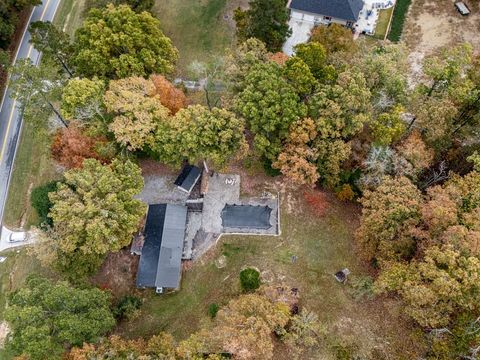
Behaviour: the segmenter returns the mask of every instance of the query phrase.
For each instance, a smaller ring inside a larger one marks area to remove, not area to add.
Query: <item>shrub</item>
[[[259,288],[260,284],[260,273],[256,270],[252,268],[246,268],[240,272],[240,281],[242,289],[246,292],[254,291],[255,290]]]
[[[53,225],[52,219],[48,215],[50,211],[52,204],[49,199],[48,194],[51,192],[56,191],[57,187],[57,181],[53,181],[34,188],[31,193],[30,200],[32,207],[36,210],[39,219],[39,223],[42,227],[49,226]]]
[[[211,303],[208,308],[208,313],[209,315],[212,319],[215,318],[219,310],[219,305],[215,303]]]
[[[120,299],[114,311],[115,316],[119,319],[129,319],[133,317],[137,310],[141,307],[142,303],[141,299],[135,296],[130,295],[126,295]]]
[[[354,199],[355,195],[355,194],[350,185],[348,184],[343,184],[338,190],[336,193],[337,198],[342,201],[350,201]]]
[[[391,22],[391,26],[390,31],[388,35],[388,39],[393,42],[397,42],[399,41],[403,31],[403,27],[404,23],[409,7],[411,3],[411,0],[397,0],[394,10]]]

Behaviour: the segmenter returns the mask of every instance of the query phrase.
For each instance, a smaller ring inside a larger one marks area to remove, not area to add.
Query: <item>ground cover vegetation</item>
[[[270,359],[282,347],[299,356],[329,338],[319,317],[292,299],[274,296],[256,268],[238,269],[234,277],[245,293],[235,294],[210,311],[212,319],[179,338],[156,330],[151,339],[126,340],[115,335],[102,342],[97,341],[114,326],[114,312],[118,319],[132,317],[143,304],[129,297],[116,308],[106,292],[90,287],[88,278],[99,269],[106,256],[127,246],[140,227],[146,208],[136,197],[144,185],[137,159],[145,156],[177,167],[184,162],[206,162],[215,169],[222,169],[232,161],[246,158],[262,163],[268,173],[280,172],[285,182],[333,190],[342,201],[358,199],[363,209],[356,235],[358,251],[377,274],[374,280],[357,279],[352,291],[362,298],[366,293],[396,295],[402,300],[404,311],[428,337],[427,359],[446,359],[477,355],[479,346],[477,296],[480,290],[480,269],[478,225],[480,162],[474,139],[480,118],[480,62],[468,44],[460,44],[423,59],[423,74],[409,87],[407,50],[400,44],[353,42],[351,35],[338,26],[315,29],[309,42],[297,46],[294,57],[277,52],[288,33],[285,1],[251,0],[250,9],[235,11],[239,44],[217,64],[201,68],[210,86],[222,88],[222,97],[205,105],[189,104],[183,91],[171,82],[179,51],[161,29],[161,23],[140,4],[134,9],[122,3],[93,9],[71,39],[52,24],[32,24],[32,44],[45,53],[41,66],[19,61],[11,70],[11,88],[15,98],[33,105],[25,109],[25,124],[46,130],[52,111],[55,119],[52,157],[66,170],[59,181],[35,190],[32,200],[43,222],[34,251],[43,264],[74,285],[37,278],[28,279],[24,287],[12,294],[5,314],[14,334],[7,341],[7,349],[28,359],[60,358],[65,351],[70,359],[146,358],[188,359],[205,358]],[[303,196],[318,218],[326,215],[325,197],[308,190]],[[335,343],[336,355],[348,357],[357,350]],[[268,16],[258,16],[268,2]],[[318,278],[318,273],[310,271],[308,277]],[[370,358],[381,358],[378,353],[369,353]],[[27,315],[32,321],[17,321]],[[76,324],[83,321],[89,329]]]

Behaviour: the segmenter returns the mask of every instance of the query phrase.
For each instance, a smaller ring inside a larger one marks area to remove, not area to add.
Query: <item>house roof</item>
[[[190,192],[200,177],[201,171],[199,167],[192,165],[185,165],[182,170],[182,171],[177,178],[174,183],[176,185],[183,190],[187,192]]]
[[[359,13],[363,7],[363,0],[292,0],[289,7],[292,9],[308,12],[315,14],[323,15],[350,21],[358,21]]]
[[[148,208],[148,212],[144,231],[145,237],[144,243],[142,248],[140,260],[137,273],[137,287],[154,287],[156,278],[158,263],[163,232],[164,222],[167,204],[159,204],[157,205],[150,205]]]
[[[181,262],[182,252],[185,235],[187,212],[187,207],[185,206],[168,204],[166,210],[161,247],[160,252],[155,283],[155,287],[176,288],[180,285]]]
[[[225,205],[225,206],[221,213],[222,221],[222,226],[225,228],[241,228],[264,229],[269,229],[271,226],[270,221],[270,217],[272,209],[268,206],[240,205]]]
[[[187,210],[186,206],[167,204],[158,204],[149,206],[145,229],[145,242],[143,247],[137,274],[137,287],[177,288],[180,284],[181,266],[181,260],[186,223]]]

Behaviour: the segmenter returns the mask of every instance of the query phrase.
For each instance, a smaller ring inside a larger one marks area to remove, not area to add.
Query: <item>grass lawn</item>
[[[367,270],[356,255],[352,235],[356,222],[355,209],[333,200],[325,217],[318,217],[304,204],[302,192],[283,196],[282,207],[282,233],[281,237],[245,236],[224,236],[216,247],[184,273],[180,292],[158,296],[151,290],[142,291],[145,302],[138,317],[120,325],[117,332],[128,337],[150,336],[163,330],[171,332],[177,339],[185,338],[200,327],[211,323],[207,311],[209,304],[216,303],[221,306],[240,293],[238,274],[244,266],[255,266],[261,270],[263,279],[269,279],[299,288],[301,305],[319,314],[320,321],[328,325],[335,342],[354,347],[363,352],[368,352],[376,346],[385,347],[392,354],[414,355],[419,346],[409,334],[411,330],[401,315],[398,303],[392,299],[355,300],[350,287],[338,284],[332,275],[338,270],[347,267],[351,270],[353,278],[367,274]],[[315,349],[318,358],[326,359],[335,358],[331,345]],[[226,267],[218,268],[214,261],[223,255],[227,258]],[[274,358],[284,359],[289,358],[289,354],[279,354]],[[297,255],[297,260],[292,262],[292,255]]]
[[[179,51],[178,75],[184,77],[188,76],[187,67],[195,60],[204,62],[219,54],[223,53],[225,49],[231,45],[234,37],[234,28],[224,19],[224,15],[228,15],[231,19],[231,10],[244,1],[236,0],[157,0],[153,10],[161,22],[161,26],[166,35],[170,37]]]
[[[392,7],[388,9],[381,9],[379,13],[379,17],[377,21],[376,28],[374,36],[382,40],[384,39],[387,32],[390,21],[390,19],[393,9],[393,7]]]

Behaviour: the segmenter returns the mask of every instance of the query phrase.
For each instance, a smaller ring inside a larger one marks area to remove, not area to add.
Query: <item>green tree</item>
[[[159,96],[154,96],[155,91],[155,87],[152,81],[139,77],[128,78],[116,80],[110,82],[108,91],[105,93],[104,100],[107,110],[115,116],[112,123],[109,126],[109,130],[114,133],[116,141],[131,151],[151,148],[154,143],[155,134],[158,132],[163,132],[170,112],[161,102]]]
[[[101,336],[113,328],[115,321],[110,308],[110,295],[95,288],[91,289],[76,289],[64,282],[54,283],[44,278],[34,275],[27,278],[25,286],[10,295],[5,317],[12,329],[12,337],[7,343],[7,348],[17,355],[26,355],[30,360],[59,359],[65,350],[65,346],[80,345],[84,342],[94,342]]]
[[[94,78],[95,79],[81,78],[74,78],[69,80],[63,89],[61,103],[61,113],[66,119],[73,120],[89,120],[96,116],[103,117],[104,110],[103,97],[105,90],[105,85],[104,81]]]
[[[291,33],[288,24],[289,14],[286,0],[250,0],[248,9],[244,10],[237,8],[234,13],[234,17],[237,27],[237,37],[242,42],[250,38],[255,38],[264,42],[268,50],[272,52],[279,51],[286,39]]]
[[[260,63],[268,61],[268,53],[264,43],[257,39],[252,38],[248,39],[237,47],[229,51],[226,57],[224,76],[229,89],[233,94],[237,94],[243,90],[245,86],[245,79],[246,77],[254,66]]]
[[[52,221],[48,216],[52,204],[49,198],[48,193],[56,191],[57,187],[57,181],[52,181],[43,185],[33,188],[30,197],[31,205],[36,211],[39,219],[39,223],[43,226],[50,226],[54,223]]]
[[[463,254],[449,246],[440,247],[434,246],[425,251],[424,259],[407,264],[397,263],[384,270],[376,281],[376,292],[398,291],[405,302],[405,311],[423,327],[432,328],[444,327],[450,324],[458,312],[469,312],[478,314],[480,307],[478,301],[478,294],[480,290],[480,260],[476,257]]]
[[[77,31],[75,37],[75,52],[73,60],[79,74],[88,77],[97,76],[101,78],[123,78],[131,76],[147,76],[153,73],[165,74],[170,73],[174,70],[174,65],[178,57],[178,52],[169,38],[165,36],[161,30],[159,21],[148,12],[136,13],[128,6],[122,5],[116,7],[110,4],[105,9],[92,9],[83,24]]]
[[[310,42],[317,42],[321,44],[326,50],[328,54],[330,54],[341,51],[351,54],[358,50],[353,38],[351,30],[341,25],[333,23],[328,26],[322,26],[324,25],[317,26],[312,30],[310,38]]]
[[[326,60],[326,50],[320,43],[314,42],[304,43],[300,44],[295,47],[295,53],[296,57],[302,59],[309,68],[314,77],[319,80],[325,82],[330,82],[335,80],[336,73],[334,68],[332,66],[328,66]]]
[[[402,118],[402,111],[403,109],[399,107],[394,107],[390,112],[386,113],[382,113],[376,117],[374,119],[369,125],[371,129],[373,138],[376,145],[382,145],[386,146],[390,144],[399,140],[406,130],[407,126],[405,122]]]
[[[35,66],[29,59],[24,59],[16,62],[14,66],[10,69],[10,75],[9,87],[12,98],[16,99],[24,107],[24,116],[25,120],[31,122],[40,127],[41,124],[45,124],[52,111],[55,113],[56,117],[64,127],[68,127],[67,123],[63,118],[59,110],[56,108],[55,103],[60,97],[61,90],[64,79],[59,76],[57,68],[47,61],[43,61],[39,66]]]
[[[31,36],[30,43],[44,56],[50,57],[56,62],[72,77],[73,74],[70,64],[73,53],[73,47],[67,34],[60,30],[50,22],[36,21],[30,25],[29,32]]]
[[[247,125],[254,135],[254,146],[257,154],[274,162],[280,153],[283,140],[287,138],[290,126],[295,121],[306,116],[306,107],[301,101],[293,88],[281,75],[282,70],[276,63],[270,62],[268,63],[260,63],[254,66],[246,77],[244,90],[235,98],[234,105],[235,111],[247,120]]]
[[[304,61],[298,57],[295,56],[288,59],[285,64],[283,68],[283,75],[296,91],[298,95],[302,98],[304,98],[312,93],[314,88],[318,84],[315,78],[311,73],[310,69]]]
[[[200,105],[194,105],[178,111],[168,122],[168,126],[159,130],[155,136],[155,142],[154,151],[162,161],[178,165],[186,159],[192,164],[204,159],[211,161],[216,165],[221,166],[236,155],[242,154],[247,146],[243,132],[244,126],[243,121],[227,110],[217,108],[209,109]]]
[[[421,222],[420,208],[423,200],[419,191],[407,178],[385,178],[375,191],[366,190],[360,202],[363,206],[359,227],[356,233],[356,237],[360,244],[362,252],[367,259],[387,260],[410,259],[416,251],[416,245],[410,231]]]
[[[68,270],[72,264],[78,269],[85,265],[89,271],[94,270],[104,255],[110,251],[117,251],[131,242],[132,236],[137,229],[141,218],[144,214],[146,208],[142,202],[133,198],[143,188],[143,181],[139,167],[129,161],[123,162],[115,159],[108,167],[93,159],[86,159],[82,168],[69,170],[64,174],[65,180],[59,184],[57,191],[49,194],[49,198],[53,204],[49,215],[52,219],[57,236],[52,247],[57,250],[61,268]]]

